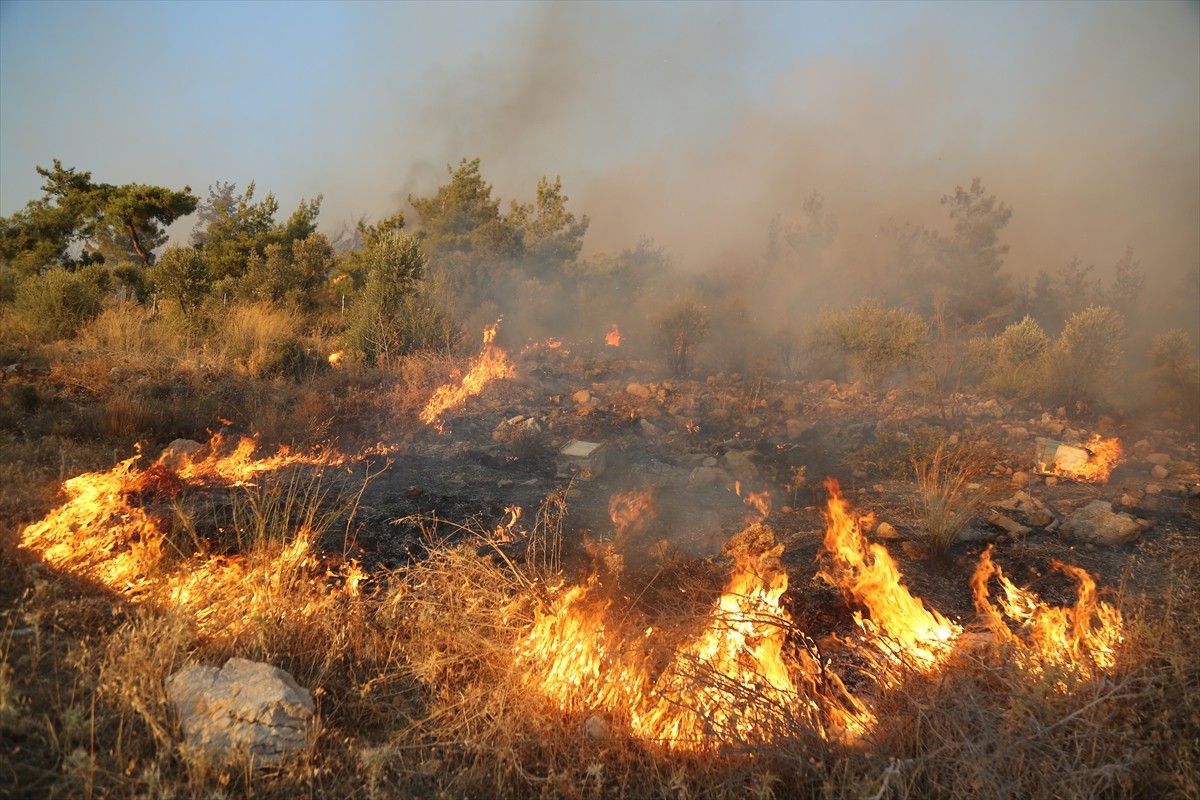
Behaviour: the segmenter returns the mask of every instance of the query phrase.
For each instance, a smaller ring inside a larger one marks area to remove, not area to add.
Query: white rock
[[[186,667],[168,678],[166,684],[168,697],[179,715],[186,745],[190,748],[205,751],[220,758],[248,752],[257,763],[273,764],[305,746],[310,737],[315,706],[309,692],[297,684],[290,674],[272,665],[232,657],[222,668],[194,665]]]
[[[1113,512],[1111,503],[1103,500],[1094,500],[1071,514],[1061,525],[1062,532],[1081,541],[1112,545],[1131,542],[1140,536],[1141,528],[1135,518],[1127,514]]]

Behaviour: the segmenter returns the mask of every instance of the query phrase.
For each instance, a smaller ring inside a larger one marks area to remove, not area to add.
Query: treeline
[[[1110,396],[1120,376],[1138,375],[1158,405],[1192,412],[1200,394],[1200,373],[1191,334],[1176,326],[1155,330],[1143,305],[1146,276],[1130,249],[1117,260],[1108,283],[1077,260],[1022,282],[1005,270],[1003,231],[1013,213],[977,180],[941,198],[949,220],[947,232],[895,224],[880,231],[878,248],[849,265],[837,223],[818,194],[810,195],[796,220],[772,219],[763,249],[700,273],[682,268],[648,238],[617,254],[581,255],[589,219],[571,212],[560,180],[540,179],[531,202],[501,202],[481,174],[479,159],[463,160],[431,197],[409,196],[413,224],[401,213],[372,223],[364,219],[331,238],[317,229],[322,197],[303,201],[285,218],[273,193],[258,199],[255,184],[216,183],[204,198],[159,186],[96,184],[89,173],[61,166],[42,169],[44,196],[0,222],[0,344],[10,352],[71,338],[111,307],[135,304],[196,348],[228,338],[249,313],[284,315],[286,335],[242,360],[257,375],[298,377],[324,367],[328,349],[344,351],[346,362],[371,370],[396,370],[411,355],[473,347],[475,331],[503,315],[508,342],[552,335],[593,342],[613,323],[676,376],[698,369],[860,380],[877,387],[905,380],[941,399],[972,386],[1035,401],[1091,406]],[[188,242],[165,247],[167,226],[191,214],[196,220]],[[1130,360],[1130,328],[1155,332],[1132,343],[1137,356]]]

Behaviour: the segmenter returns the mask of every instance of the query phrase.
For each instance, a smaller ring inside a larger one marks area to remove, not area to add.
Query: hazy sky
[[[593,219],[586,250],[618,250],[648,233],[686,263],[700,264],[762,249],[770,217],[799,218],[802,199],[817,190],[842,223],[842,238],[873,236],[888,218],[945,226],[939,197],[977,176],[1016,212],[1008,232],[1013,270],[1052,269],[1074,254],[1107,268],[1132,244],[1147,268],[1192,269],[1200,265],[1200,4],[1195,2],[813,3],[456,3],[16,2],[0,1],[0,214],[10,214],[41,194],[35,168],[57,158],[109,183],[189,184],[198,195],[220,179],[276,192],[286,213],[303,197],[325,195],[321,221],[327,231],[364,212],[374,219],[395,212],[409,193],[429,193],[446,179],[446,164],[477,156],[502,199],[530,200],[540,175],[560,175],[574,210]]]

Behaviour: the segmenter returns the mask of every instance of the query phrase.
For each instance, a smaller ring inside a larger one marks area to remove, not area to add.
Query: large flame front
[[[505,351],[495,345],[494,342],[499,322],[485,327],[483,334],[483,346],[479,355],[473,360],[469,369],[458,385],[450,384],[443,385],[436,390],[419,416],[422,421],[440,431],[443,427],[440,416],[447,411],[463,404],[467,398],[479,394],[490,381],[510,377],[513,373],[514,368]]]
[[[1058,688],[1066,691],[1070,680],[1091,677],[1097,671],[1114,667],[1117,648],[1123,638],[1123,617],[1115,607],[1098,600],[1095,582],[1084,569],[1054,561],[1052,565],[1074,579],[1078,585],[1078,600],[1072,608],[1051,607],[1045,604],[1032,592],[1015,586],[991,558],[993,547],[988,545],[971,580],[976,610],[993,635],[997,644],[1011,648],[1021,667],[1043,674],[1054,672],[1053,681]],[[999,608],[990,601],[988,585],[994,576],[1003,593],[996,598]]]
[[[848,599],[865,607],[870,617],[855,611],[855,620],[867,638],[889,657],[883,667],[909,663],[920,669],[929,669],[941,663],[950,652],[952,643],[961,631],[960,627],[914,597],[902,583],[897,565],[883,545],[867,542],[862,532],[863,524],[873,524],[873,516],[869,514],[860,516],[850,512],[836,479],[830,478],[824,483],[830,495],[825,516],[827,527],[823,550],[829,561],[818,573],[819,577],[842,591]]]
[[[723,745],[761,743],[803,729],[850,735],[861,732],[872,720],[868,711],[804,649],[788,646],[794,623],[780,602],[789,582],[772,531],[758,524],[740,533],[726,548],[736,558],[733,572],[699,636],[675,650],[655,679],[649,655],[655,633],[653,627],[632,635],[610,620],[608,600],[599,599],[595,581],[565,591],[554,613],[539,618],[531,634],[519,644],[517,661],[532,684],[566,711],[600,710],[627,719],[632,735],[676,749],[699,750]]]

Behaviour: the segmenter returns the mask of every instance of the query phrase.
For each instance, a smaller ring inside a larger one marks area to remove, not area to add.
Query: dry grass
[[[989,499],[987,491],[972,482],[988,472],[990,465],[986,448],[979,444],[963,442],[953,444],[942,438],[934,444],[930,450],[914,454],[911,461],[917,484],[918,517],[924,521],[924,527],[918,532],[918,538],[930,556],[943,556],[957,539],[961,531],[977,517]]]

